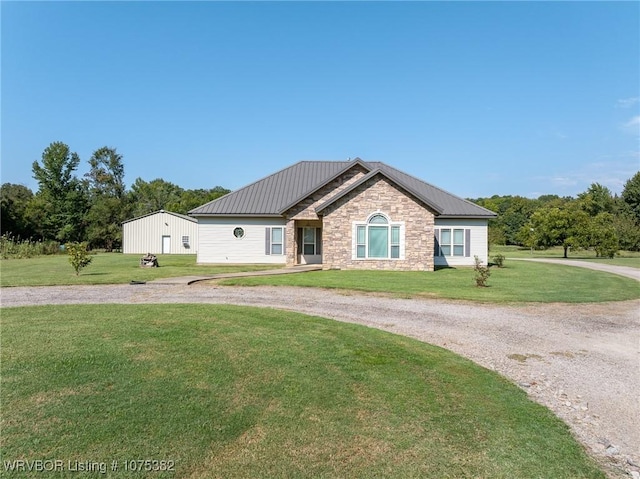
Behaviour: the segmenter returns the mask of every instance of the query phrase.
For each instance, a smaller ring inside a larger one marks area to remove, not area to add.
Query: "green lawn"
[[[108,472],[91,477],[260,478],[400,477],[407,478],[602,478],[606,477],[571,436],[567,427],[547,409],[528,400],[526,393],[500,376],[441,348],[373,329],[277,310],[206,305],[94,305],[2,309],[1,391],[2,467],[12,460],[61,460],[65,468],[76,461],[106,462]],[[137,459],[173,461],[174,472],[137,474],[124,471],[124,462]],[[54,476],[76,478],[78,473],[65,470]],[[14,477],[41,477],[43,472],[26,472]],[[117,473],[110,470],[113,460],[120,461]]]
[[[147,281],[160,278],[195,275],[204,276],[228,272],[276,269],[279,265],[196,265],[196,255],[158,255],[160,268],[139,268],[140,255],[127,255],[116,253],[101,253],[93,256],[92,263],[77,276],[69,263],[67,255],[43,256],[27,259],[12,259],[0,261],[0,286],[23,286],[127,283],[132,280]]]
[[[492,245],[489,252],[490,258],[497,254],[501,254],[508,258],[552,258],[563,259],[563,249],[559,247],[550,248],[545,250],[531,250],[526,248],[515,246]],[[619,255],[612,259],[606,258],[596,258],[595,252],[591,250],[580,250],[569,252],[568,259],[599,262],[604,264],[608,264],[640,268],[640,252],[621,251]]]
[[[388,293],[403,297],[429,297],[494,302],[595,302],[627,300],[640,298],[640,288],[638,282],[631,279],[602,272],[567,266],[506,260],[504,268],[492,267],[487,289],[475,287],[473,268],[442,269],[432,272],[354,271],[322,271],[293,275],[238,278],[223,280],[220,284],[249,286],[262,285],[278,285],[327,288],[369,292]]]

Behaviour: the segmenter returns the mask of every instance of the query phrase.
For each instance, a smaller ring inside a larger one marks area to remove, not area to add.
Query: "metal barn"
[[[196,254],[198,250],[198,224],[195,218],[163,210],[161,210],[128,220],[122,223],[123,229],[123,242],[122,249],[124,254]]]

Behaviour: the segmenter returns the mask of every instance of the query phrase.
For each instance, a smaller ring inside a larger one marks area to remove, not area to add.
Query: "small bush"
[[[505,256],[501,254],[496,254],[498,255],[493,256],[492,261],[493,259],[493,264],[495,264],[498,268],[502,268],[504,266]]]
[[[477,255],[474,258],[475,264],[474,268],[476,287],[487,287],[487,282],[490,275],[491,274],[488,266],[483,265]]]
[[[65,245],[66,250],[69,256],[69,261],[75,271],[76,275],[79,275],[80,270],[90,264],[92,260],[91,256],[87,249],[87,243],[85,242],[80,243],[72,242]]]

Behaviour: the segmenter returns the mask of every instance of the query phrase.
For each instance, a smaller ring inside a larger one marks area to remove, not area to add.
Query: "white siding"
[[[243,263],[271,263],[282,264],[286,263],[286,255],[265,255],[265,228],[284,227],[287,222],[282,218],[219,218],[199,217],[198,222],[200,245],[197,258],[198,264]],[[233,233],[236,227],[242,227],[245,235],[241,238],[236,238]]]
[[[438,229],[445,228],[457,228],[470,230],[470,257],[458,256],[434,256],[434,264],[437,266],[459,266],[474,265],[474,256],[477,255],[483,264],[487,264],[488,258],[488,220],[480,219],[440,219],[436,218],[434,228]]]
[[[171,254],[196,254],[198,250],[198,228],[197,223],[166,212],[161,211],[123,223],[123,254],[144,254],[148,253],[157,254],[162,254],[163,236],[170,236]],[[189,243],[188,247],[183,244],[183,236],[189,236]]]

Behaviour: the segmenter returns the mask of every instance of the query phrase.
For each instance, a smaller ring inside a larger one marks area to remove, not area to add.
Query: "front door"
[[[171,237],[169,236],[162,236],[162,254],[170,254],[171,250]]]
[[[321,228],[309,227],[305,227],[301,228],[298,228],[299,264],[322,264],[321,246],[322,242],[321,232]]]

